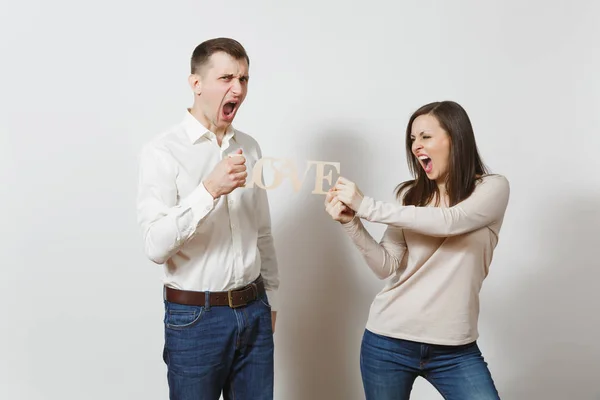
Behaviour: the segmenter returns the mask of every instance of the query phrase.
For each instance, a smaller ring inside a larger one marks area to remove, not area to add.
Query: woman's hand
[[[325,203],[325,209],[331,216],[334,220],[344,224],[350,222],[354,218],[355,212],[333,196],[333,189],[330,189],[326,196]]]
[[[355,183],[343,177],[339,177],[333,189],[333,197],[337,199],[343,203],[353,211],[357,211],[359,208],[363,200],[363,195]]]

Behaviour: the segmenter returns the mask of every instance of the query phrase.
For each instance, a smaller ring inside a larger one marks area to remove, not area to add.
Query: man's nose
[[[235,80],[232,80],[232,84],[231,91],[235,94],[240,94],[242,90],[242,86],[241,82],[237,79],[233,79]]]

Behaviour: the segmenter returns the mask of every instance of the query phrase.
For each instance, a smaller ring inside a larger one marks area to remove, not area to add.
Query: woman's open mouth
[[[433,168],[432,159],[425,155],[422,155],[418,157],[418,158],[421,164],[424,169],[424,170],[428,175],[432,170],[432,166]]]

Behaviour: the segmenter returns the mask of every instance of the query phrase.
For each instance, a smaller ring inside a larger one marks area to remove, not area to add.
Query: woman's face
[[[411,129],[412,152],[419,162],[429,179],[434,180],[439,184],[443,183],[448,173],[450,150],[450,138],[447,132],[443,130],[435,116],[429,114],[425,114],[418,117],[414,120]]]

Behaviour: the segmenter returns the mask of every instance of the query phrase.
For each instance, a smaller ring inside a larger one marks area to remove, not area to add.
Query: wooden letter
[[[281,159],[269,157],[263,157],[256,162],[253,168],[251,179],[247,187],[252,188],[255,184],[261,188],[267,190],[271,190],[279,187],[284,179],[288,177],[291,181],[295,193],[299,191],[312,164],[316,164],[316,174],[315,187],[311,194],[328,194],[323,188],[323,180],[327,180],[332,186],[332,170],[325,177],[325,165],[330,165],[336,168],[338,175],[340,172],[340,162],[312,161],[307,161],[307,166],[302,177],[298,176],[296,165],[291,159],[283,158]],[[274,172],[274,178],[272,183],[268,186],[263,183],[263,175],[265,163],[268,163]]]
[[[331,165],[335,167],[339,175],[340,171],[340,162],[313,161],[306,161],[309,166],[314,163],[316,167],[315,187],[311,194],[327,194],[327,192],[323,190],[323,186],[322,184],[324,179],[328,179],[327,180],[331,186],[332,184],[332,171],[330,170],[328,175],[324,177],[324,169],[325,165]]]

